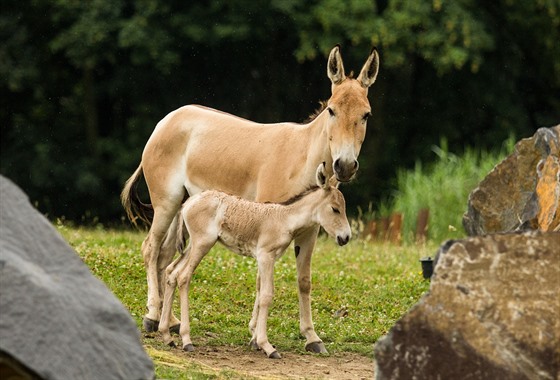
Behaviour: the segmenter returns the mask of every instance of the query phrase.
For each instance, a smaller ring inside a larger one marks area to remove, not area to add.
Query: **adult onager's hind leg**
[[[300,315],[300,332],[306,339],[306,343],[305,350],[316,353],[328,353],[322,341],[316,333],[314,327],[312,320],[310,295],[311,291],[311,260],[318,234],[319,227],[313,227],[305,232],[304,234],[297,237],[294,242],[298,280],[299,301]]]
[[[143,326],[146,331],[151,332],[157,331],[157,325],[160,318],[161,304],[160,290],[158,270],[158,263],[164,240],[167,232],[181,204],[182,195],[173,199],[169,199],[162,205],[154,206],[154,218],[147,237],[142,244],[142,252],[147,273],[148,293],[148,299],[147,304],[148,312],[145,316],[143,322]]]

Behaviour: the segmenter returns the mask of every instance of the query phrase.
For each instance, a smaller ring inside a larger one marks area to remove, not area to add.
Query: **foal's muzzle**
[[[336,175],[336,179],[340,182],[349,182],[357,171],[359,165],[357,160],[352,160],[348,161],[340,159],[336,159],[333,164],[333,170]]]

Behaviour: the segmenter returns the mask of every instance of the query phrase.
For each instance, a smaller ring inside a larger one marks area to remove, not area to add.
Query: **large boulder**
[[[153,379],[155,375],[152,361],[143,349],[137,327],[126,309],[104,284],[92,275],[82,261],[45,218],[32,207],[24,193],[10,181],[0,175],[0,372],[9,378],[78,379]]]
[[[520,140],[516,145],[514,152],[497,165],[470,194],[467,211],[463,217],[463,225],[467,233],[471,236],[500,232],[508,232],[520,230],[529,230],[556,231],[560,230],[560,173],[559,169],[560,145],[560,125],[549,128],[540,128],[532,137]]]
[[[444,244],[438,253],[437,263],[428,293],[402,318],[391,329],[388,335],[379,340],[375,347],[376,379],[558,379],[560,364],[560,232],[534,232],[499,234],[469,238]]]

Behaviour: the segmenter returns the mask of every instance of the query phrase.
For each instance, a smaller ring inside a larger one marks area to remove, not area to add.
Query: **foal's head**
[[[375,48],[371,52],[360,73],[356,79],[346,76],[341,55],[337,44],[329,54],[327,73],[331,81],[332,95],[327,104],[329,115],[327,130],[331,155],[333,162],[332,169],[338,181],[347,182],[351,180],[358,168],[358,156],[365,137],[367,120],[371,113],[370,103],[367,97],[368,89],[375,81],[378,73],[379,65],[379,56]]]
[[[351,231],[346,214],[346,208],[344,196],[337,188],[339,183],[336,179],[334,175],[327,181],[324,169],[324,163],[317,168],[317,184],[319,185],[322,196],[320,203],[316,211],[317,219],[319,223],[330,236],[336,239],[337,243],[341,246],[347,244],[351,236]]]

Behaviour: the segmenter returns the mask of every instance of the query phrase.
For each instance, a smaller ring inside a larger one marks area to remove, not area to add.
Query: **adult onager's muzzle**
[[[351,160],[347,161],[339,158],[334,161],[333,166],[333,170],[336,176],[336,179],[340,182],[349,182],[358,170],[359,165],[357,160]]]
[[[338,235],[337,238],[337,242],[340,246],[344,246],[345,245],[349,242],[350,238],[350,235],[346,235],[344,236]]]

